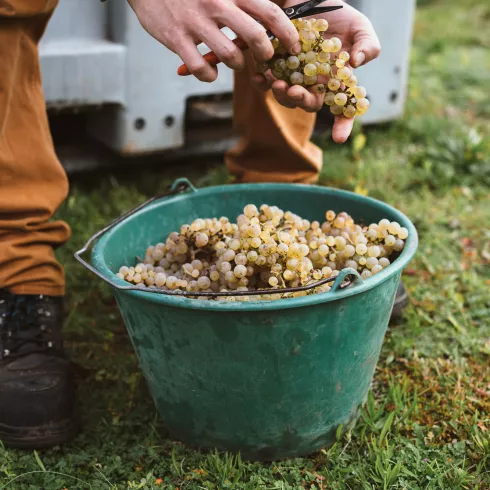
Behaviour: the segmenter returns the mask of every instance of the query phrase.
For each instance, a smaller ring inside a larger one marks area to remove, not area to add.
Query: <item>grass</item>
[[[231,454],[195,452],[167,438],[150,399],[116,307],[109,291],[74,262],[70,254],[109,220],[164,188],[182,169],[143,173],[137,179],[120,175],[73,184],[70,196],[58,214],[73,227],[73,239],[58,253],[66,268],[68,282],[66,336],[71,354],[77,363],[80,401],[85,429],[71,445],[38,452],[11,451],[0,446],[0,489],[32,490],[87,489],[285,489],[384,489],[429,490],[490,489],[490,304],[489,300],[490,218],[489,194],[490,174],[490,39],[488,2],[472,0],[423,1],[418,8],[406,117],[394,124],[364,130],[358,126],[352,141],[341,148],[330,143],[328,134],[320,141],[328,155],[321,183],[368,193],[399,208],[413,219],[420,233],[420,251],[403,276],[412,298],[403,322],[389,330],[366,407],[354,431],[338,438],[335,445],[309,457],[269,464],[249,463]],[[228,181],[224,169],[198,166],[185,171],[198,186]]]

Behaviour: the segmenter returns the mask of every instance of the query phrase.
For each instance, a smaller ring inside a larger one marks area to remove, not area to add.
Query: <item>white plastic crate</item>
[[[193,96],[230,93],[233,86],[233,74],[221,64],[218,80],[211,84],[202,83],[192,77],[178,77],[175,72],[181,62],[177,56],[162,46],[147,34],[126,2],[121,0],[102,3],[96,0],[62,0],[49,25],[40,47],[44,89],[49,107],[73,107],[102,106],[102,110],[94,111],[90,122],[89,131],[108,146],[123,154],[137,154],[181,147],[184,142],[184,129],[186,100]],[[416,0],[353,0],[349,2],[363,12],[371,19],[379,35],[383,49],[379,59],[358,71],[361,82],[367,88],[372,104],[370,111],[363,119],[367,124],[397,119],[403,112],[405,102],[412,28]]]

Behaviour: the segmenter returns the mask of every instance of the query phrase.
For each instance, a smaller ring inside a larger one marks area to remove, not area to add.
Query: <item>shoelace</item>
[[[45,352],[55,346],[54,339],[48,325],[43,324],[43,320],[46,320],[51,314],[49,310],[43,308],[42,303],[43,296],[12,296],[0,298],[0,307],[3,312],[0,318],[0,359],[16,357],[29,353],[38,352]]]

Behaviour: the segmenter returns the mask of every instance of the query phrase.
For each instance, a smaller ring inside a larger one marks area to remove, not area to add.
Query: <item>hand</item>
[[[326,33],[326,38],[337,37],[342,41],[342,49],[350,53],[351,59],[350,65],[354,68],[364,65],[377,57],[381,50],[379,40],[369,19],[352,7],[338,0],[327,5],[343,5],[342,9],[315,17],[322,17],[327,19],[330,27]],[[253,75],[253,83],[261,90],[272,90],[277,101],[282,105],[289,108],[299,107],[308,112],[317,112],[322,108],[324,92],[320,92],[317,87],[313,87],[309,90],[299,86],[288,87],[286,82],[275,79],[269,70],[265,75],[257,73]],[[332,135],[335,142],[342,143],[347,140],[352,130],[354,120],[336,116]],[[326,84],[329,77],[319,76],[317,81],[321,84]],[[289,2],[285,6],[294,5],[297,1]]]
[[[195,46],[203,41],[218,57],[221,61],[234,70],[239,70],[245,67],[244,55],[220,29],[225,26],[229,28],[247,43],[256,60],[265,61],[271,58],[274,52],[272,45],[266,34],[266,28],[271,30],[291,53],[299,53],[301,49],[298,33],[285,14],[279,7],[269,0],[185,0],[178,2],[174,0],[128,0],[143,27],[156,39],[178,55],[197,78],[202,81],[211,82],[217,78],[217,68],[209,66]]]

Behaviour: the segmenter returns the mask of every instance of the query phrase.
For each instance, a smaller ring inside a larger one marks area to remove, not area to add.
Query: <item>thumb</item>
[[[351,50],[351,65],[356,68],[365,64],[377,58],[381,51],[381,46],[377,35],[370,21],[365,16],[354,35],[353,46]]]

